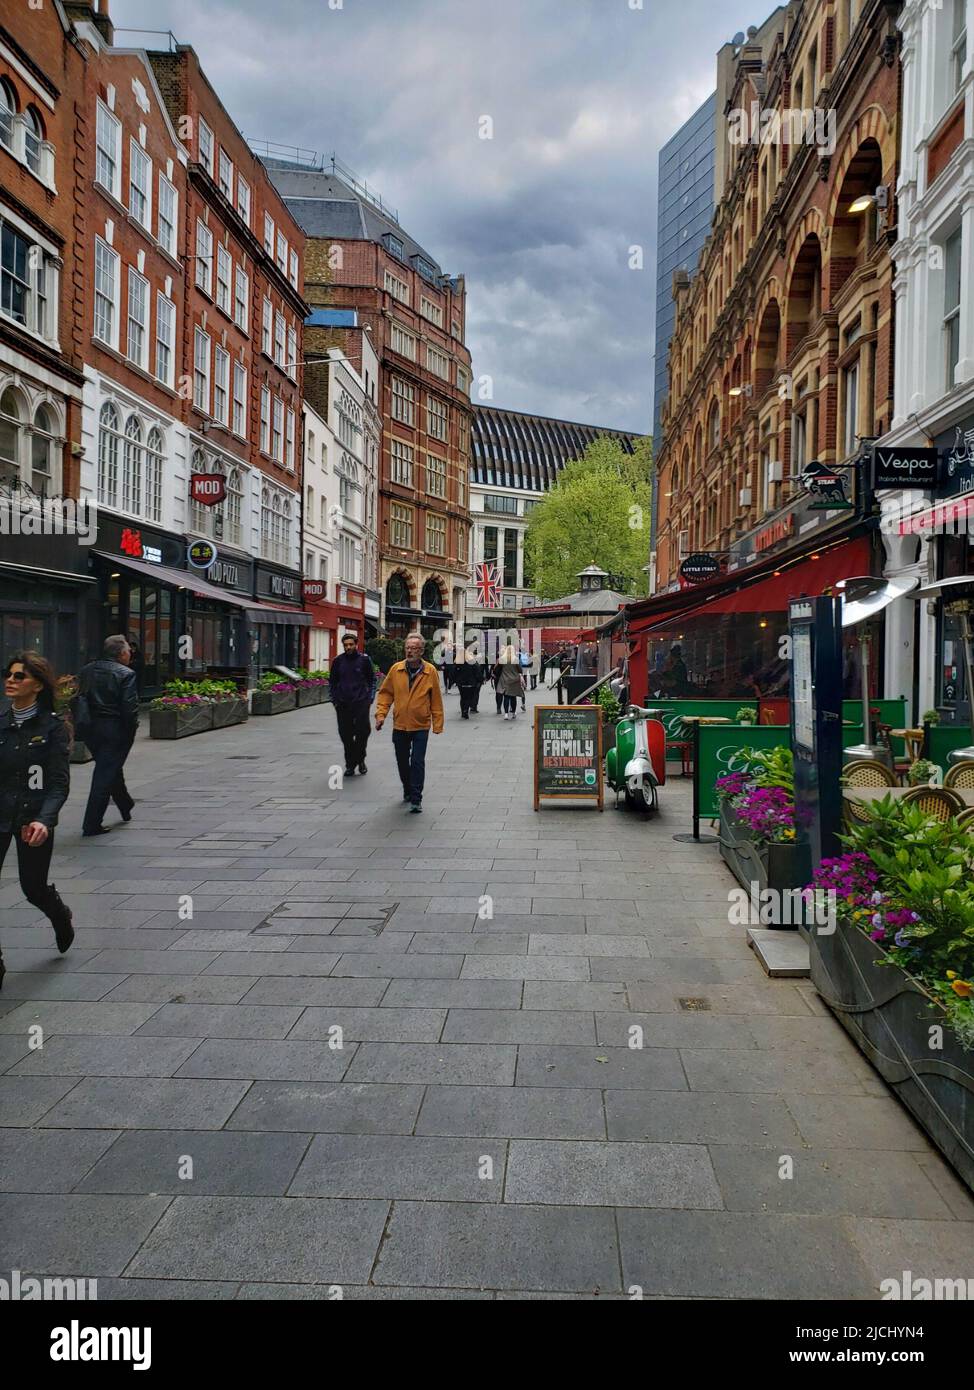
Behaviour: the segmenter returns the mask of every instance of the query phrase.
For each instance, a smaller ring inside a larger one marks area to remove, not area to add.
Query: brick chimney
[[[64,7],[67,17],[75,23],[87,21],[93,24],[99,31],[107,45],[112,46],[114,41],[114,27],[109,14],[108,0],[64,0]]]

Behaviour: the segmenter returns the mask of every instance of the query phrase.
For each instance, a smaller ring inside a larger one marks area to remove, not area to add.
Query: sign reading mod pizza
[[[600,705],[560,706],[535,707],[534,742],[534,809],[538,811],[541,798],[594,798],[601,812],[603,805],[602,713]]]

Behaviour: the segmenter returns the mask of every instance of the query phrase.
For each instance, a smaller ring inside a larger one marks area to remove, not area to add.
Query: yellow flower
[[[971,984],[955,978],[952,984],[952,988],[957,995],[962,998],[970,997],[974,992],[974,988]]]
[[[956,980],[958,977],[956,972],[947,969],[946,976],[947,980]]]

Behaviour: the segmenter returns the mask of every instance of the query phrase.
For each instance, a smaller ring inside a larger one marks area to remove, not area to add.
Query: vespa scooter
[[[632,705],[617,725],[615,747],[609,750],[606,756],[606,781],[615,790],[617,806],[622,791],[629,806],[655,811],[658,806],[658,788],[665,784],[665,757],[666,735],[662,722],[651,716],[651,711]]]

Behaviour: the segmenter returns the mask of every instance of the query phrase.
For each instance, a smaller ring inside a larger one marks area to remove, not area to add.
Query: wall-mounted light
[[[876,200],[874,195],[869,194],[860,196],[850,205],[848,210],[849,214],[860,214],[868,211],[874,205]]]
[[[751,397],[753,394],[753,388],[752,384],[748,383],[742,386],[734,386],[729,389],[729,396],[734,398],[742,396]]]

